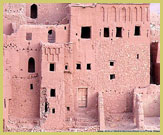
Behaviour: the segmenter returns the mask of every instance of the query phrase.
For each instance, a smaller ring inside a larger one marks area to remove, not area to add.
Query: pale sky
[[[160,14],[160,3],[152,3],[151,2],[150,7],[151,12],[154,12]]]

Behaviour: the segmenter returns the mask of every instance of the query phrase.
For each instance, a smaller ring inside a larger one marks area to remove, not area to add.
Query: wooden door
[[[78,107],[82,108],[87,107],[87,88],[79,88],[78,91]]]

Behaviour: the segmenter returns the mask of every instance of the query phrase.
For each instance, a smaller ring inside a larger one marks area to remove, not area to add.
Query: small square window
[[[115,79],[115,74],[110,74],[110,80]]]
[[[55,64],[54,63],[50,63],[50,71],[55,71]]]
[[[51,97],[55,97],[56,96],[56,92],[55,89],[51,89],[50,91],[50,95]]]
[[[67,111],[70,111],[70,107],[67,107]]]
[[[87,64],[87,70],[91,70],[91,64]]]
[[[114,66],[114,62],[112,61],[110,61],[110,66]]]
[[[32,40],[32,33],[26,33],[26,40]]]
[[[81,64],[76,64],[76,69],[81,69]]]
[[[33,87],[33,84],[30,84],[30,88],[32,91]]]
[[[109,37],[109,28],[104,28],[104,37]]]
[[[86,39],[91,38],[91,27],[82,27],[81,30],[81,38],[88,38]]]
[[[136,36],[140,36],[140,26],[135,26],[135,31],[134,35]]]
[[[116,27],[116,37],[122,37],[122,27]]]
[[[55,112],[55,108],[53,108],[52,111],[53,115]]]

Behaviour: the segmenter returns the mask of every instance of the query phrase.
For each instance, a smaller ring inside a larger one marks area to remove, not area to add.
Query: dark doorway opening
[[[31,17],[32,19],[36,19],[37,17],[37,5],[35,4],[34,3],[31,7]]]
[[[28,62],[28,72],[31,73],[35,72],[35,62],[34,58],[31,57]]]

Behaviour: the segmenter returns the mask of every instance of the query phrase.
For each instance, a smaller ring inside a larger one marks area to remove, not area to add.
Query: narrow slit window
[[[50,91],[50,95],[51,97],[55,97],[56,96],[56,92],[55,89],[51,89]]]
[[[116,37],[122,37],[122,27],[116,27]]]
[[[115,79],[115,74],[110,74],[110,80]]]
[[[81,64],[76,64],[76,69],[80,70],[81,68]]]
[[[139,59],[139,54],[137,54],[137,59]]]
[[[109,37],[109,28],[104,28],[104,37]]]
[[[26,40],[32,40],[32,33],[26,33]]]
[[[65,70],[68,70],[68,64],[65,65]]]
[[[49,103],[45,102],[45,112],[49,111],[48,110],[48,104]]]
[[[128,38],[130,35],[130,31],[128,31]]]
[[[55,108],[53,108],[52,111],[53,114],[55,114]]]
[[[33,84],[30,84],[30,89],[33,90]]]
[[[55,64],[54,63],[50,63],[50,71],[55,71]]]
[[[140,36],[140,26],[135,26],[135,31],[134,35],[136,36]]]
[[[91,64],[87,64],[87,70],[91,70]]]
[[[81,30],[81,38],[86,38],[87,39],[91,38],[91,27],[82,27]]]
[[[4,108],[6,108],[6,99],[4,99]]]

